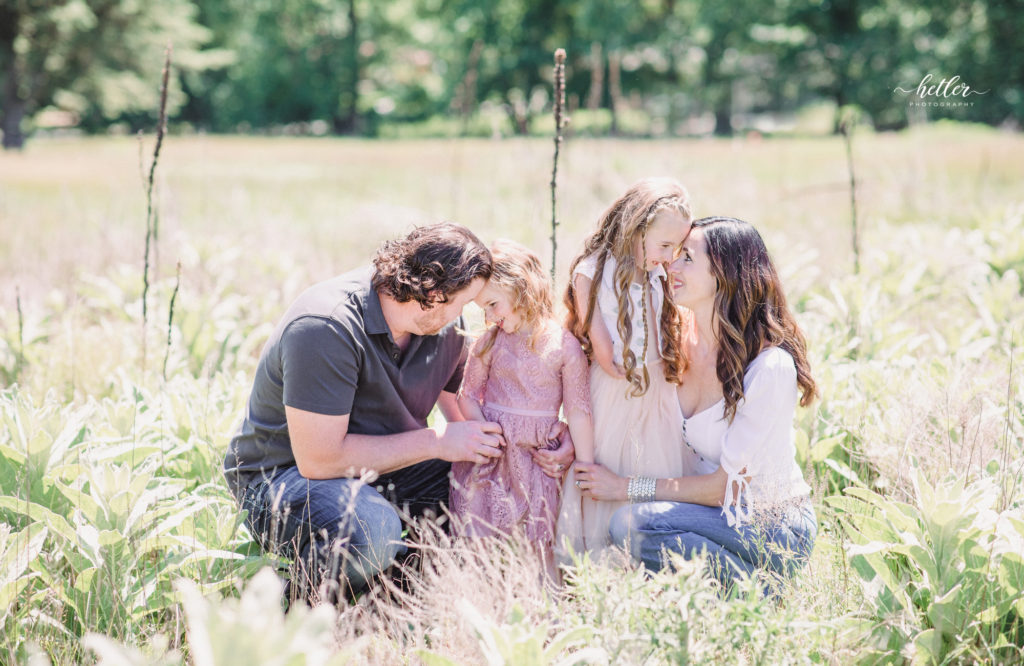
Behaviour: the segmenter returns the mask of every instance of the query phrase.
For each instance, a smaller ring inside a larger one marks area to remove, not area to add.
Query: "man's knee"
[[[365,486],[360,493],[366,495],[358,499],[353,508],[355,516],[348,526],[342,525],[341,536],[347,539],[351,549],[357,551],[365,560],[365,566],[373,571],[366,572],[371,575],[387,568],[404,548],[402,541],[403,524],[395,508],[371,488]]]

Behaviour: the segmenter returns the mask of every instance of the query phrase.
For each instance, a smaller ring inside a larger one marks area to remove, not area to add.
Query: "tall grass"
[[[0,662],[221,664],[274,659],[290,663],[895,663],[1019,662],[1021,656],[1024,428],[1024,280],[1024,204],[1014,188],[1024,167],[1008,157],[1021,139],[937,128],[927,136],[858,136],[858,203],[864,226],[860,275],[846,275],[835,266],[850,259],[845,228],[844,150],[839,142],[575,142],[564,152],[567,175],[560,195],[567,243],[579,241],[621,184],[650,173],[672,172],[688,183],[700,210],[744,215],[763,227],[805,331],[824,398],[797,418],[799,457],[813,486],[822,531],[808,568],[782,591],[782,603],[761,599],[753,584],[724,600],[697,562],[650,578],[631,566],[603,566],[584,560],[566,572],[566,586],[554,592],[538,586],[539,569],[522,543],[457,543],[427,526],[403,576],[338,609],[282,609],[279,575],[288,563],[260,555],[220,475],[224,449],[245,404],[259,351],[274,321],[301,287],[365,260],[380,239],[441,213],[473,226],[485,240],[502,234],[544,248],[546,142],[464,143],[456,172],[437,164],[449,144],[325,142],[190,138],[169,141],[162,156],[165,244],[182,263],[181,277],[153,281],[150,298],[175,305],[165,322],[150,321],[151,334],[169,338],[163,372],[140,368],[142,292],[134,246],[138,193],[116,177],[132,153],[128,141],[36,142],[23,157],[0,156],[4,211],[25,233],[1,248],[0,271],[20,288],[0,294]],[[954,156],[927,146],[944,142],[957,148]]]

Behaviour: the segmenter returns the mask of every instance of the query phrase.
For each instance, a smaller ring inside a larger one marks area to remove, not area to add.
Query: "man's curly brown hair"
[[[450,221],[416,228],[403,238],[385,241],[378,250],[373,262],[375,270],[372,280],[372,287],[402,303],[414,300],[425,310],[439,303],[446,303],[451,295],[465,288],[476,278],[489,279],[492,272],[492,258],[488,248],[468,229]]]

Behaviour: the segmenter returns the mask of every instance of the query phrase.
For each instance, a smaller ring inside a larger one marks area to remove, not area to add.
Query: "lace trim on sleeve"
[[[459,397],[466,397],[478,403],[484,402],[490,362],[493,351],[493,346],[483,358],[478,353],[481,345],[485,337],[491,334],[488,330],[475,341],[469,353],[462,385],[459,391]]]
[[[592,417],[591,400],[589,382],[589,366],[578,340],[569,331],[563,331],[562,352],[563,361],[562,376],[562,403],[565,413],[578,412]]]

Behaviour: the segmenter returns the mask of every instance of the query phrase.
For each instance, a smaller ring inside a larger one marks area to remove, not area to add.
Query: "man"
[[[491,255],[472,232],[458,224],[445,223],[417,228],[402,239],[383,243],[372,265],[312,286],[295,301],[277,326],[262,352],[246,414],[225,458],[225,476],[232,492],[248,512],[247,525],[263,547],[295,558],[300,579],[291,581],[307,594],[333,598],[340,581],[357,590],[402,552],[400,511],[412,517],[437,510],[448,498],[450,462],[484,462],[501,454],[503,442],[498,424],[463,420],[455,400],[466,358],[466,343],[460,332],[462,307],[476,296],[491,274]],[[436,403],[447,420],[445,425],[427,429],[427,416]]]

